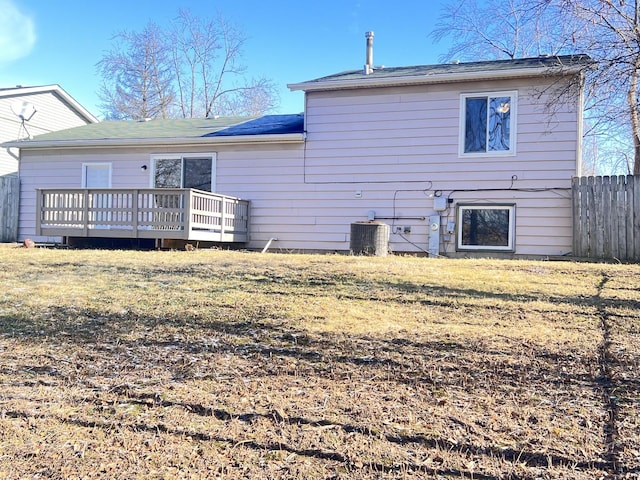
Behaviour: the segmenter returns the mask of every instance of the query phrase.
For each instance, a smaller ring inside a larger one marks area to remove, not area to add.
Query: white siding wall
[[[16,101],[26,101],[34,105],[37,111],[30,121],[25,123],[29,133],[33,136],[83,125],[87,123],[84,119],[79,116],[53,92],[43,92],[25,95],[21,94],[0,97],[0,143],[26,138],[27,134],[21,127],[21,121],[12,113],[11,106]],[[0,149],[0,175],[14,173],[18,171],[17,149],[11,149],[12,155],[5,149]]]
[[[395,88],[363,92],[313,93],[308,95],[307,144],[234,147],[203,147],[197,151],[217,153],[217,192],[251,200],[250,248],[262,248],[270,238],[278,238],[271,247],[287,250],[311,250],[344,251],[349,249],[350,223],[366,220],[370,209],[379,217],[428,217],[434,213],[432,194],[449,195],[455,202],[443,215],[442,224],[455,220],[456,202],[516,203],[516,255],[562,255],[572,251],[570,184],[576,170],[577,118],[575,106],[561,106],[559,114],[550,120],[543,115],[531,88],[519,88],[512,81],[499,84],[489,84]],[[24,152],[21,167],[22,185],[20,239],[33,235],[35,223],[35,187],[80,187],[82,162],[112,162],[112,187],[148,187],[150,173],[139,171],[142,164],[150,165],[150,155],[184,150],[155,148],[151,150],[54,151],[47,153]],[[459,95],[464,92],[518,89],[517,156],[485,158],[462,158],[458,156]],[[398,252],[426,252],[428,243],[428,220],[400,219],[383,222],[412,228],[406,239],[397,234],[391,234],[391,249]],[[452,234],[442,248],[447,255],[456,252]],[[517,191],[509,187],[532,189],[560,188],[561,190]]]

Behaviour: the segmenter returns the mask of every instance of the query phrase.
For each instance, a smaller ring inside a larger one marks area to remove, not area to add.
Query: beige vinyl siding
[[[81,117],[73,110],[58,96],[53,92],[42,92],[19,97],[24,100],[34,105],[37,111],[31,120],[26,123],[29,132],[33,136],[83,125],[88,123],[85,119]],[[10,104],[17,100],[14,96],[1,99]]]
[[[70,108],[62,99],[53,92],[32,93],[27,95],[20,94],[18,89],[16,95],[0,96],[0,143],[24,138],[29,134],[33,136],[88,124],[87,121]],[[12,148],[11,151],[15,156],[10,155],[5,148],[0,150],[0,175],[18,172],[18,149]],[[26,101],[36,106],[36,113],[29,121],[25,122],[26,130],[21,127],[21,120],[12,113],[11,106],[18,101]]]
[[[457,202],[516,203],[516,254],[561,255],[571,251],[571,234],[570,181],[576,170],[576,152],[578,144],[577,105],[561,105],[553,118],[545,114],[538,95],[547,86],[541,80],[523,87],[517,81],[503,81],[412,87],[383,88],[366,91],[314,92],[307,95],[307,116],[306,181],[322,190],[341,187],[343,207],[335,209],[347,218],[366,219],[366,211],[374,210],[379,217],[394,217],[393,197],[396,196],[395,217],[427,217],[434,214],[432,194],[436,191],[455,199],[450,209],[442,213],[442,226],[455,219]],[[467,92],[518,91],[516,155],[505,156],[459,157],[458,151],[460,116],[460,95]],[[425,221],[398,219],[394,225],[412,227],[408,239],[426,250],[429,232]],[[391,246],[393,250],[414,251],[420,250],[395,234],[391,234]],[[442,230],[447,253],[455,252],[455,237]],[[513,191],[509,187],[535,189],[558,188],[567,190],[532,192]],[[425,192],[422,196],[403,191],[422,188]],[[353,190],[362,190],[362,199],[353,199]]]
[[[35,238],[35,228],[36,188],[82,188],[82,165],[94,163],[111,163],[112,181],[112,188],[148,188],[150,184],[150,168],[144,173],[140,168],[143,164],[150,165],[150,155],[148,151],[136,149],[130,151],[101,149],[97,150],[74,150],[69,151],[59,150],[26,150],[22,152],[21,165],[21,188],[19,228],[18,236],[20,240],[31,238],[38,241],[60,241],[54,238]]]

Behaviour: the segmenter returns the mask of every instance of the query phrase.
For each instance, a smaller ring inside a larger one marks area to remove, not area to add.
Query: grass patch
[[[639,367],[640,330],[636,320],[640,299],[640,266],[511,261],[256,254],[218,251],[149,252],[0,249],[2,289],[0,293],[0,478],[476,478],[560,478],[589,479],[640,474]]]

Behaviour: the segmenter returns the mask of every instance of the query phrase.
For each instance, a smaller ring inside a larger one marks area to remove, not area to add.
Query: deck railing
[[[36,234],[42,236],[146,238],[191,240],[223,242],[244,242],[248,241],[249,202],[233,197],[191,189],[38,189],[37,197]]]

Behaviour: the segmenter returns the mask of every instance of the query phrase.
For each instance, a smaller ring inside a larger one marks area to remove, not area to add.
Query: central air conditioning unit
[[[351,253],[355,255],[384,256],[388,255],[389,247],[390,226],[380,222],[370,221],[368,222],[357,222],[351,224],[350,247]]]

